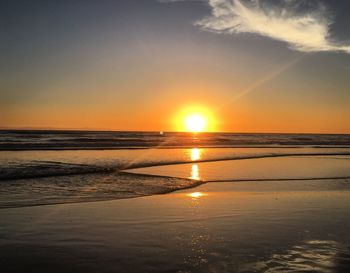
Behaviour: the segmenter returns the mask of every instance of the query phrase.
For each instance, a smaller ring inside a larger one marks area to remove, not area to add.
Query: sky
[[[257,132],[350,133],[350,18],[347,13],[350,9],[350,1],[346,0],[120,0],[31,1],[5,0],[0,2],[0,83],[0,128],[137,130],[168,131],[180,130],[177,124],[180,116],[189,109],[202,109],[211,118],[211,131]]]

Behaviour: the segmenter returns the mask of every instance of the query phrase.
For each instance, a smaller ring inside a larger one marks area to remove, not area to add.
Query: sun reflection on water
[[[192,148],[191,151],[190,156],[192,161],[196,161],[201,159],[201,149],[196,148]]]
[[[209,248],[210,237],[209,230],[207,225],[207,221],[203,220],[207,217],[207,213],[203,206],[205,196],[209,195],[202,192],[197,191],[186,194],[186,197],[189,198],[188,203],[189,208],[191,211],[192,216],[195,221],[192,221],[186,232],[190,239],[188,243],[187,249],[189,250],[188,254],[185,259],[185,263],[195,270],[197,272],[206,272],[209,265],[208,257],[211,255],[208,252]]]
[[[193,198],[198,198],[204,196],[204,194],[200,192],[194,192],[186,195]]]
[[[198,165],[196,164],[192,164],[191,169],[190,177],[188,178],[195,180],[200,180],[199,169]]]

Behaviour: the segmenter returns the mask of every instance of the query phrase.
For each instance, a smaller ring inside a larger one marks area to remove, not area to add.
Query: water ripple
[[[265,261],[260,261],[253,266],[255,272],[264,272],[268,273],[277,272],[318,272],[322,273],[339,272],[350,272],[350,249],[335,241],[327,240],[310,240],[301,243],[300,245],[295,245],[284,253],[280,253],[274,254]]]

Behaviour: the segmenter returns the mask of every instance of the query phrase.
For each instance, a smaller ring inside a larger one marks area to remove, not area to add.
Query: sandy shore
[[[46,161],[59,162],[60,170],[67,175],[41,178],[3,180],[0,192],[0,220],[0,251],[1,273],[49,273],[166,272],[183,273],[228,272],[350,272],[350,161],[348,155],[340,154],[345,151],[324,150],[324,155],[315,155],[315,149],[302,149],[303,155],[296,156],[294,150],[218,149],[198,149],[164,150],[128,151],[30,152],[8,153],[3,166],[9,166],[13,172],[24,169],[29,172],[56,171],[56,166],[47,168]],[[81,175],[72,174],[70,164],[81,164],[85,168],[92,166],[136,166],[143,167],[123,172],[87,174]],[[35,166],[28,169],[28,162]]]
[[[350,186],[350,180],[279,182],[208,183],[193,189],[180,191],[170,194],[112,201],[6,209],[1,210],[0,240],[2,272],[49,272],[83,272],[259,272],[273,272],[287,270],[318,272],[345,272],[350,269],[349,247],[350,243]]]

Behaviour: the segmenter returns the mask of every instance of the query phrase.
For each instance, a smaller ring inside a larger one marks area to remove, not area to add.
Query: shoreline
[[[96,199],[80,201],[61,202],[53,203],[42,203],[25,205],[11,206],[8,207],[4,206],[0,206],[0,210],[14,209],[47,206],[67,205],[74,204],[82,204],[87,203],[104,202],[117,201],[127,199],[132,199],[145,198],[155,196],[161,196],[184,191],[197,188],[204,185],[208,184],[227,183],[264,182],[287,182],[300,181],[298,182],[312,181],[335,180],[349,180],[350,176],[346,177],[326,177],[304,178],[290,178],[268,179],[261,179],[233,180],[235,179],[228,180],[198,181],[198,183],[193,184],[186,187],[181,188],[152,194],[148,194],[137,196],[124,197],[107,199]],[[155,178],[178,178],[176,177],[171,177],[152,175],[148,175]],[[147,173],[142,175],[147,176]]]
[[[12,176],[0,175],[0,181],[11,180],[37,178],[52,177],[70,175],[77,175],[105,173],[106,174],[117,172],[121,172],[129,170],[150,167],[155,167],[186,164],[193,163],[203,163],[216,162],[240,160],[259,159],[268,158],[302,156],[300,157],[315,156],[315,157],[322,156],[346,156],[350,155],[350,152],[340,152],[318,153],[309,152],[307,153],[281,153],[246,156],[234,156],[222,158],[204,159],[199,159],[195,161],[191,160],[173,161],[169,162],[145,163],[140,163],[132,165],[128,163],[113,167],[107,167],[95,165],[83,164],[61,162],[49,161],[32,161],[28,163],[36,162],[37,163],[52,163],[60,165],[63,164],[74,167],[75,166],[80,166],[93,169],[93,170],[78,171],[67,174],[63,173],[41,174],[43,175],[37,174],[32,176],[28,175]]]
[[[350,243],[348,231],[350,224],[348,220],[350,187],[329,189],[330,181],[315,181],[311,183],[286,183],[277,181],[268,183],[206,183],[194,189],[187,189],[167,194],[155,195],[138,198],[30,207],[20,207],[2,210],[2,225],[0,233],[6,240],[0,242],[3,253],[2,269],[6,272],[28,272],[45,273],[49,267],[51,273],[96,272],[126,272],[135,273],[145,271],[156,272],[209,272],[214,269],[218,272],[248,272],[266,270],[287,271],[301,265],[305,270],[323,272],[345,272],[350,268],[348,247]]]

